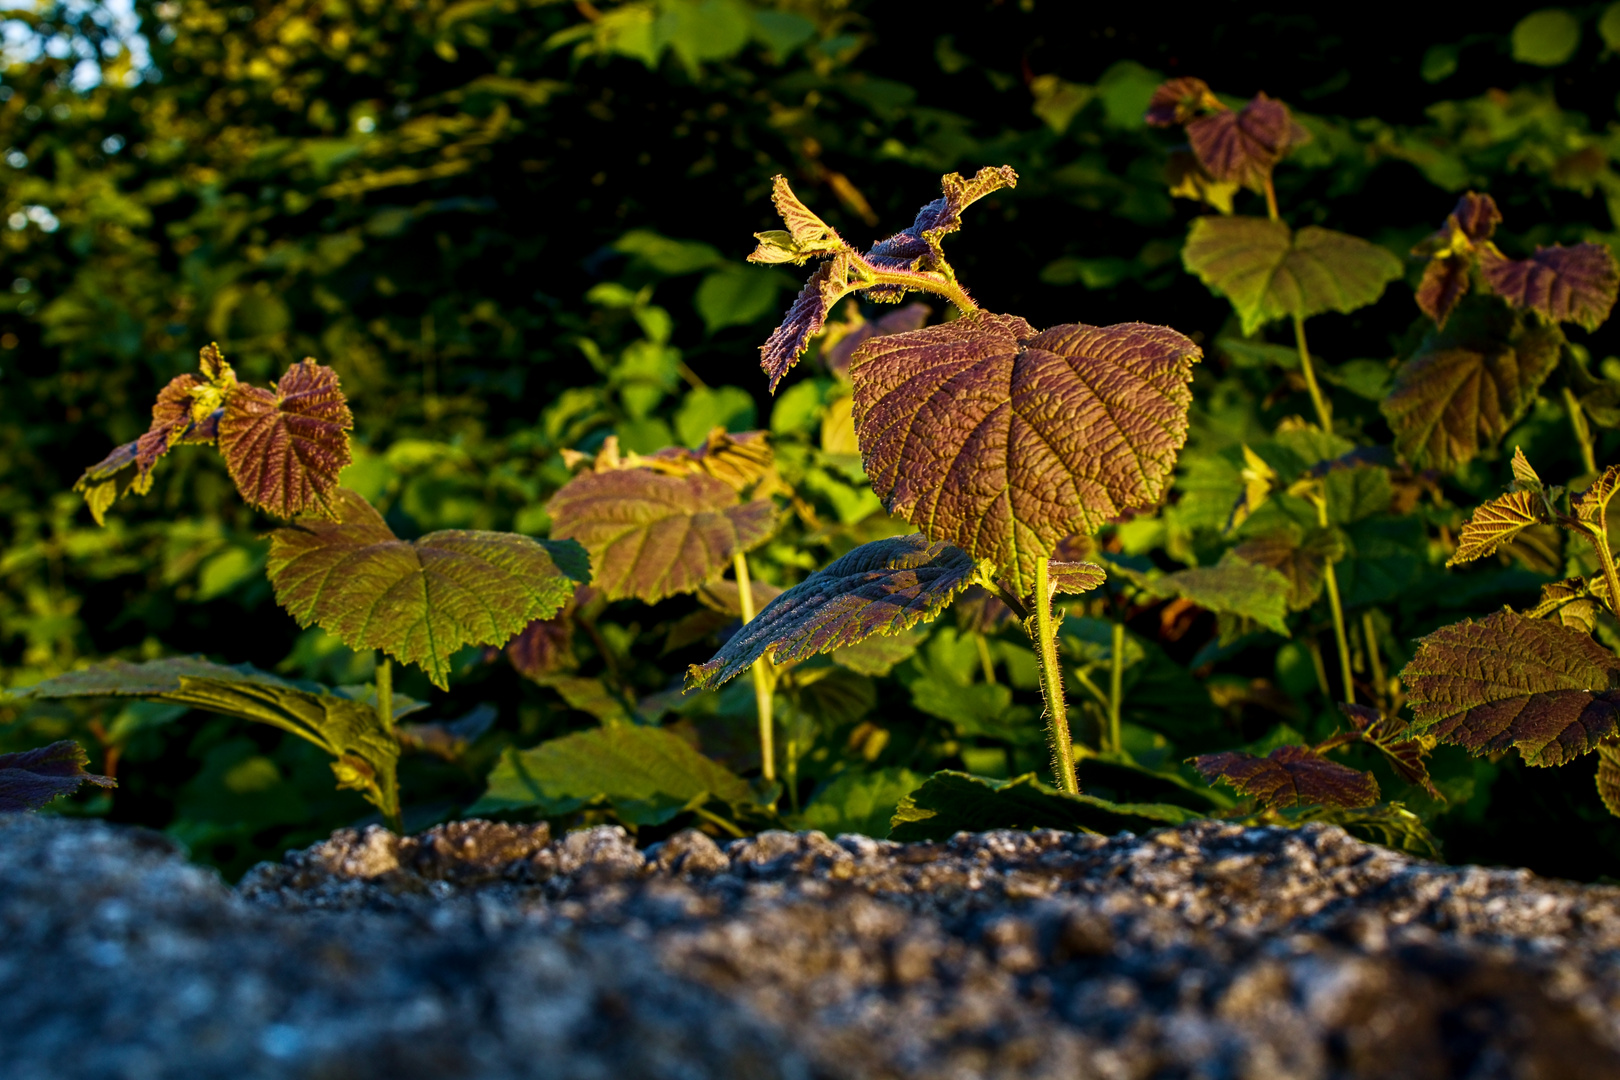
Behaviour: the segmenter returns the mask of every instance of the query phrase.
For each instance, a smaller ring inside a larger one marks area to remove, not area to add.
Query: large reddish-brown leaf
[[[1538,491],[1513,491],[1483,504],[1476,509],[1458,536],[1458,548],[1445,565],[1456,566],[1493,554],[1502,543],[1510,542],[1524,529],[1548,520],[1544,497]]]
[[[918,526],[929,539],[945,541],[995,563],[1020,596],[1033,594],[1035,561],[1049,556],[1063,536],[1092,531],[1129,508],[1150,506],[1160,499],[1186,435],[1192,366],[1203,354],[1190,339],[1168,328],[1135,323],[1106,327],[1067,324],[1039,333],[1020,318],[979,311],[951,323],[871,340],[859,348],[851,365],[856,429],[870,483],[890,511]]]
[[[356,650],[383,650],[405,663],[419,663],[434,684],[447,689],[451,655],[466,645],[503,645],[533,620],[550,617],[560,610],[590,573],[584,549],[567,540],[539,541],[516,534],[466,530],[438,531],[409,542],[396,537],[378,512],[357,493],[341,488],[332,493],[333,520],[312,516],[272,532],[267,571],[278,600],[302,626],[317,625]]]
[[[1421,465],[1449,470],[1474,458],[1483,444],[1492,446],[1523,416],[1533,402],[1538,389],[1557,364],[1565,339],[1557,327],[1520,321],[1495,333],[1454,332],[1456,325],[1432,339],[1397,369],[1393,390],[1380,406],[1395,434],[1396,447],[1405,458]]]
[[[976,562],[960,549],[915,534],[864,543],[777,597],[737,632],[707,664],[691,666],[687,680],[688,687],[716,687],[745,670],[759,657],[769,654],[780,664],[844,647],[879,634],[895,634],[938,616],[975,578]]]
[[[251,504],[283,518],[291,518],[314,507],[326,511],[340,472],[352,460],[347,433],[353,426],[352,416],[340,388],[336,372],[307,358],[284,373],[274,391],[240,384],[228,394],[218,433],[219,448],[239,492]]]
[[[1215,112],[1189,122],[1186,129],[1192,149],[1205,169],[1216,179],[1239,183],[1258,191],[1263,188],[1277,162],[1293,147],[1309,141],[1309,133],[1293,119],[1286,105],[1260,93],[1240,110]]]
[[[1540,248],[1527,260],[1508,260],[1488,251],[1480,260],[1482,275],[1489,288],[1517,308],[1533,310],[1556,322],[1573,322],[1590,331],[1605,323],[1620,291],[1620,268],[1608,246],[1592,243]]]
[[[62,740],[43,747],[17,752],[0,754],[0,813],[39,809],[59,796],[73,794],[85,781],[106,788],[116,787],[116,781],[106,776],[88,773],[84,767],[88,762],[88,755],[80,744],[72,740]]]
[[[769,498],[743,502],[732,486],[707,474],[667,475],[647,469],[632,468],[578,475],[561,488],[547,504],[554,537],[578,540],[592,556],[593,584],[610,600],[634,597],[650,604],[671,595],[691,592],[729,571],[735,554],[761,545],[775,532],[777,512]]]
[[[1409,690],[1415,734],[1428,734],[1480,754],[1515,748],[1530,765],[1559,765],[1592,750],[1600,740],[1615,734],[1620,706],[1620,661],[1586,634],[1553,621],[1528,618],[1510,611],[1499,611],[1477,622],[1468,620],[1444,627],[1425,637],[1400,675]]]
[[[1317,805],[1329,807],[1360,807],[1375,804],[1380,796],[1377,781],[1372,775],[1328,759],[1303,746],[1284,745],[1264,757],[1240,751],[1231,751],[1202,755],[1192,760],[1195,768],[1210,782],[1225,781],[1242,795],[1255,798],[1261,805],[1278,809],[1304,805]]]

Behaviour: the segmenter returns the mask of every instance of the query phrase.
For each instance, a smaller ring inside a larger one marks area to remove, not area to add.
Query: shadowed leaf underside
[[[856,548],[777,597],[740,629],[708,663],[690,668],[687,686],[714,688],[746,670],[757,658],[769,654],[780,664],[844,647],[879,634],[893,635],[938,616],[974,579],[977,563],[962,550],[915,534],[871,542]]]
[[[1263,806],[1280,809],[1304,805],[1352,808],[1372,805],[1378,801],[1379,789],[1375,778],[1370,774],[1328,759],[1305,747],[1285,744],[1263,757],[1240,751],[1231,751],[1202,755],[1194,759],[1194,766],[1209,782],[1224,781],[1243,795],[1254,798]]]
[[[1338,530],[1317,528],[1297,533],[1282,530],[1245,541],[1233,549],[1233,554],[1243,561],[1275,570],[1288,582],[1287,609],[1291,611],[1303,610],[1315,603],[1324,590],[1326,566],[1342,559],[1345,553],[1344,536]]]
[[[1092,531],[1127,509],[1151,505],[1160,499],[1186,435],[1192,365],[1202,354],[1191,340],[1168,328],[1136,323],[1105,327],[1066,324],[1038,334],[1020,318],[975,312],[952,323],[870,340],[857,351],[851,366],[857,434],[870,483],[890,511],[918,526],[931,539],[945,541],[995,563],[1021,596],[1033,593],[1035,561],[1049,556],[1063,536]]]
[[[226,398],[225,411],[219,422],[218,445],[229,472],[244,500],[277,516],[289,519],[311,508],[326,509],[340,472],[352,460],[347,434],[354,422],[333,370],[307,358],[284,373],[274,391],[238,384]]]
[[[901,800],[892,820],[889,839],[897,841],[944,841],[961,831],[980,832],[996,829],[1024,829],[1047,828],[1112,835],[1124,829],[1141,833],[1159,827],[1182,824],[1200,816],[1194,811],[1174,805],[1117,803],[1084,794],[1066,794],[1039,782],[1033,774],[1009,780],[995,780],[950,770],[934,773],[922,786]]]
[[[1504,610],[1476,622],[1469,620],[1441,628],[1421,640],[1415,655],[1400,675],[1410,694],[1414,733],[1431,735],[1479,754],[1517,748],[1528,765],[1560,765],[1593,749],[1599,741],[1615,733],[1620,700],[1620,661],[1586,634],[1553,621],[1533,619]]]
[[[43,747],[17,752],[0,754],[0,812],[13,812],[40,809],[59,796],[72,794],[85,782],[108,788],[118,786],[111,778],[87,772],[88,754],[80,744],[72,740],[62,740]]]
[[[691,592],[723,575],[731,567],[734,554],[751,550],[769,539],[776,527],[776,508],[768,498],[741,502],[735,488],[707,474],[666,475],[647,469],[634,468],[578,475],[561,488],[547,504],[554,538],[576,540],[590,553],[594,585],[610,600],[634,597],[650,604],[669,596]]]
[[[434,684],[447,689],[450,655],[467,644],[502,645],[532,621],[558,612],[589,573],[585,554],[575,542],[539,541],[513,534],[464,530],[437,531],[410,543],[397,538],[374,508],[352,490],[336,489],[332,501],[337,520],[307,518],[272,533],[267,572],[279,601],[302,626],[318,625],[356,650],[381,649],[403,662],[420,664]]]

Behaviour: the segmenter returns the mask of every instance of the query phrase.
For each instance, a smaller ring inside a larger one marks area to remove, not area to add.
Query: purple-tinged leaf
[[[1063,562],[1055,560],[1049,561],[1049,579],[1053,595],[1081,595],[1100,587],[1106,579],[1106,570],[1101,566],[1084,562]]]
[[[972,585],[953,606],[959,629],[965,633],[991,634],[1013,620],[1015,616],[1011,608],[998,596],[990,590],[978,585]]]
[[[952,323],[870,340],[857,351],[851,363],[856,427],[870,484],[890,511],[918,526],[929,538],[956,544],[977,558],[991,559],[1019,596],[1033,594],[1035,563],[1071,532],[1091,532],[1128,509],[1154,505],[1165,489],[1186,432],[1192,366],[1203,354],[1191,340],[1168,328],[1135,323],[1106,327],[1066,325],[1038,333],[1020,318],[975,311]]]
[[[1456,221],[1461,231],[1472,242],[1477,244],[1490,239],[1503,218],[1492,196],[1467,192],[1459,200],[1450,217]]]
[[[152,410],[152,420],[148,431],[136,440],[136,465],[141,477],[147,477],[158,459],[180,440],[192,423],[193,390],[208,384],[191,373],[174,377],[160,392]]]
[[[60,796],[73,794],[85,781],[106,788],[117,787],[116,781],[108,777],[87,772],[88,756],[83,747],[73,740],[61,740],[47,746],[25,751],[0,754],[0,812],[14,812],[39,809]]]
[[[1612,815],[1620,817],[1620,741],[1610,739],[1600,743],[1597,749],[1599,757],[1596,784],[1600,798],[1606,808]]]
[[[539,541],[515,534],[466,530],[437,531],[410,542],[398,539],[373,507],[355,492],[340,488],[331,497],[336,520],[308,517],[272,532],[267,571],[279,603],[304,627],[316,624],[355,650],[383,650],[403,662],[419,664],[435,685],[447,689],[450,657],[464,645],[502,645],[536,618],[548,618],[561,609],[590,570],[580,545],[563,540]]]
[[[635,468],[578,475],[561,488],[547,504],[554,538],[577,540],[590,553],[594,585],[609,601],[634,597],[650,604],[668,596],[692,592],[731,569],[734,554],[758,547],[775,533],[777,511],[768,497],[742,502],[732,486],[702,473],[674,476]]]
[[[1242,321],[1243,332],[1250,335],[1272,320],[1291,317],[1304,318],[1329,311],[1350,312],[1377,301],[1387,284],[1402,274],[1401,260],[1383,247],[1350,235],[1312,226],[1294,232],[1284,223],[1263,218],[1204,216],[1194,219],[1183,254],[1184,266],[1214,291],[1228,298]]]
[[[1309,141],[1309,133],[1293,119],[1286,105],[1260,93],[1240,110],[1216,112],[1189,122],[1185,128],[1193,151],[1209,174],[1218,180],[1238,183],[1257,191],[1263,190],[1275,165],[1291,148]]]
[[[1314,748],[1319,752],[1331,745],[1340,745],[1354,741],[1370,746],[1382,753],[1399,776],[1408,783],[1422,787],[1431,798],[1444,802],[1444,797],[1432,782],[1425,759],[1433,744],[1431,740],[1411,737],[1408,723],[1401,718],[1385,716],[1379,709],[1357,704],[1339,703],[1338,708],[1352,723],[1354,730],[1351,734],[1334,736]]]
[[[1210,782],[1224,781],[1242,795],[1254,798],[1263,806],[1277,809],[1313,805],[1348,808],[1368,806],[1378,802],[1379,791],[1376,779],[1370,774],[1330,760],[1305,747],[1285,744],[1263,758],[1240,750],[1201,755],[1193,760],[1194,767]]]
[[[1550,521],[1544,499],[1538,491],[1519,491],[1508,493],[1479,506],[1459,533],[1457,549],[1446,563],[1448,567],[1464,564],[1494,554],[1500,545],[1511,541],[1525,528]]]
[[[1590,580],[1578,576],[1543,585],[1537,605],[1523,613],[1526,617],[1534,619],[1544,618],[1554,620],[1566,627],[1588,634],[1594,633],[1597,617],[1607,597],[1607,585],[1603,576],[1599,575]]]
[[[239,384],[225,397],[225,412],[219,423],[219,448],[232,479],[246,502],[287,519],[311,509],[330,513],[330,495],[343,468],[351,462],[348,433],[354,424],[335,371],[307,358],[284,373],[275,391]]]
[[[822,329],[832,306],[852,289],[849,279],[851,261],[847,255],[838,254],[821,264],[798,295],[781,324],[760,348],[760,367],[770,376],[769,389],[773,394],[782,379],[808,347],[811,338]]]
[[[859,546],[777,597],[734,635],[707,664],[691,666],[687,679],[688,688],[714,688],[743,672],[760,656],[770,655],[777,664],[801,659],[850,645],[877,634],[895,634],[938,616],[973,581],[977,568],[974,560],[962,550],[916,534],[879,540]]]
[[[1471,284],[1471,260],[1458,256],[1439,256],[1429,260],[1415,295],[1419,308],[1439,326],[1443,327],[1458,303],[1467,294]]]
[[[863,321],[847,332],[821,355],[828,372],[847,382],[850,359],[857,348],[872,338],[913,331],[922,328],[930,315],[930,310],[926,304],[914,302],[871,321]]]
[[[1213,94],[1203,80],[1191,77],[1182,77],[1169,80],[1155,89],[1150,100],[1145,119],[1150,126],[1165,127],[1188,124],[1204,112],[1221,111],[1226,108]]]
[[[1502,217],[1492,197],[1469,192],[1461,198],[1441,229],[1427,237],[1412,249],[1412,254],[1430,258],[1416,294],[1417,306],[1439,326],[1443,327],[1458,303],[1468,292],[1477,255],[1494,251],[1488,241]]]
[[[941,237],[960,229],[962,211],[974,202],[1000,189],[1017,187],[1017,173],[1009,166],[981,168],[971,179],[952,172],[942,178],[943,197],[923,206],[911,227],[873,246],[866,254],[867,260],[877,266],[896,269],[933,269],[927,259],[936,253]]]
[[[511,666],[525,677],[534,680],[576,667],[577,661],[572,650],[574,623],[573,616],[576,605],[577,591],[557,613],[547,618],[533,620],[505,645],[504,652]]]
[[[1620,704],[1620,661],[1586,634],[1552,621],[1532,619],[1509,611],[1499,611],[1477,622],[1468,620],[1444,627],[1422,639],[1412,660],[1402,671],[1414,717],[1413,732],[1465,747],[1477,755],[1517,748],[1528,765],[1560,765],[1592,750],[1600,740],[1615,735]]]
[[[1573,322],[1591,332],[1606,321],[1620,291],[1620,267],[1607,245],[1583,243],[1572,246],[1539,247],[1534,255],[1525,260],[1509,260],[1489,252],[1481,256],[1480,265],[1485,284],[1515,308],[1533,310],[1554,322]]]

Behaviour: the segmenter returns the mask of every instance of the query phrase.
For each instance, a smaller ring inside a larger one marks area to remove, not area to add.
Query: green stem
[[[1590,528],[1588,535],[1600,559],[1608,591],[1608,605],[1611,612],[1620,618],[1620,580],[1617,576],[1615,561],[1609,545],[1606,527],[1601,525]]]
[[[1377,638],[1372,608],[1363,611],[1362,628],[1366,650],[1377,697],[1381,703],[1387,691],[1388,685]]]
[[[1324,566],[1324,578],[1334,625],[1336,644],[1338,649],[1345,701],[1349,704],[1355,704],[1354,686],[1351,657],[1342,605],[1333,561],[1327,561]],[[1319,526],[1325,530],[1329,527],[1326,497],[1326,492],[1318,489],[1313,500],[1316,504]]]
[[[1580,403],[1569,386],[1564,386],[1562,393],[1573,432],[1577,440],[1586,474],[1594,474],[1598,471],[1595,459],[1591,432]]]
[[[1314,372],[1314,368],[1306,341],[1303,318],[1295,316],[1293,320],[1297,348],[1308,390],[1322,430],[1330,433],[1332,429],[1330,408],[1322,393]]]
[[[1280,219],[1278,204],[1272,177],[1268,174],[1265,180],[1264,194],[1266,199],[1269,220],[1276,221]]]
[[[997,683],[994,660],[984,634],[976,631],[973,635],[979,656],[984,677],[986,683],[992,685]]]
[[[1079,790],[1074,764],[1070,732],[1067,720],[1063,687],[1063,673],[1058,661],[1055,630],[1052,619],[1049,559],[1041,558],[1037,561],[1034,602],[1035,610],[1035,641],[1046,705],[1054,772],[1063,791],[1077,794]]]
[[[742,839],[747,835],[737,826],[733,823],[700,806],[692,808],[692,812],[697,816],[711,823],[736,838]]]
[[[374,669],[374,680],[376,692],[376,713],[379,723],[390,739],[398,740],[395,736],[391,661],[386,655],[378,653]],[[388,775],[380,778],[388,787],[382,794],[386,805],[382,808],[392,830],[398,835],[403,835],[404,827],[399,803],[397,773],[390,769]]]
[[[1125,629],[1123,623],[1115,622],[1112,626],[1110,687],[1108,706],[1109,738],[1109,749],[1117,753],[1123,752],[1121,725],[1124,636]]]
[[[751,666],[751,677],[754,685],[758,718],[763,778],[768,781],[775,780],[773,700],[772,673],[767,666],[769,662],[763,655]],[[749,571],[745,555],[739,551],[734,556],[734,572],[739,591],[739,603],[744,624],[751,622],[755,614]]]
[[[1313,667],[1320,691],[1325,698],[1331,698],[1331,690],[1328,680],[1319,642],[1314,633],[1306,635],[1306,646],[1313,663]]]

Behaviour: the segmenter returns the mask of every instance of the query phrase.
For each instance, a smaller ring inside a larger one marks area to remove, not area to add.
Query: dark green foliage
[[[1122,831],[1144,832],[1167,825],[1181,824],[1198,816],[1195,812],[1167,804],[1117,804],[1091,796],[1067,794],[1041,783],[1033,774],[1003,781],[944,770],[935,774],[899,803],[888,836],[897,841],[945,840],[960,831],[977,832],[995,829],[1053,828],[1110,835]]]

